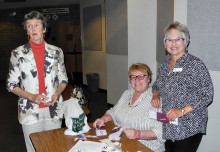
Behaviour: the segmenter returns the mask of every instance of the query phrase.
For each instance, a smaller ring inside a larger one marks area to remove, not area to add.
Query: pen
[[[87,135],[86,135],[83,137],[90,138],[99,138],[97,136]]]
[[[80,135],[80,139],[81,137],[82,141],[85,141],[85,137],[81,134]]]

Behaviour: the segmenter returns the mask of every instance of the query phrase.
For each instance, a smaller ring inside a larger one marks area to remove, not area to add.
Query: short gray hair
[[[184,39],[184,41],[187,48],[190,42],[190,36],[188,28],[183,24],[180,23],[176,21],[176,22],[169,24],[164,30],[164,42],[165,44],[166,35],[173,29],[178,30],[181,34]]]
[[[29,13],[24,15],[23,27],[25,31],[26,29],[26,21],[32,19],[38,19],[42,21],[43,28],[45,29],[47,26],[48,25],[47,20],[43,15],[43,14],[37,11],[33,11],[29,12]]]

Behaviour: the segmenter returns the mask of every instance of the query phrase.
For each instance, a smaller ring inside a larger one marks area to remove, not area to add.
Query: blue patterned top
[[[183,117],[178,118],[179,124],[177,125],[165,123],[163,125],[163,138],[167,140],[172,140],[172,141],[185,139],[198,133],[206,133],[206,129],[208,116],[207,106],[212,102],[213,98],[213,86],[211,78],[209,73],[206,67],[202,61],[198,58],[186,52],[182,57],[177,60],[173,70],[169,73],[169,60],[164,62],[161,66],[159,70],[159,74],[156,80],[153,85],[153,91],[159,91],[162,104],[162,109],[163,113],[168,112],[171,108],[178,109],[190,105],[194,112],[184,115]]]

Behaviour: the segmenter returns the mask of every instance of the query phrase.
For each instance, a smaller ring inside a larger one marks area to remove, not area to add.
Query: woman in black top
[[[190,37],[189,32],[186,26],[177,22],[172,23],[165,30],[164,44],[167,52],[171,55],[171,59],[164,62],[161,66],[159,70],[159,74],[156,80],[153,85],[153,97],[151,102],[153,106],[159,108],[160,102],[162,103],[162,110],[170,121],[178,120],[178,125],[167,123],[163,123],[163,138],[167,140],[165,145],[166,151],[173,152],[195,152],[199,145],[202,138],[202,135],[206,133],[207,119],[208,119],[207,106],[212,102],[213,98],[213,86],[211,78],[209,73],[206,67],[202,61],[198,58],[188,53],[187,47],[190,41]]]

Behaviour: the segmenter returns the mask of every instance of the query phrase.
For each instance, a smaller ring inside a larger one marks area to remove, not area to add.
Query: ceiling
[[[79,1],[81,0],[26,0],[26,2],[5,2],[5,0],[0,0],[0,9],[19,8],[30,7],[47,6],[65,5],[74,4],[79,4]],[[13,0],[15,1],[17,0]]]

